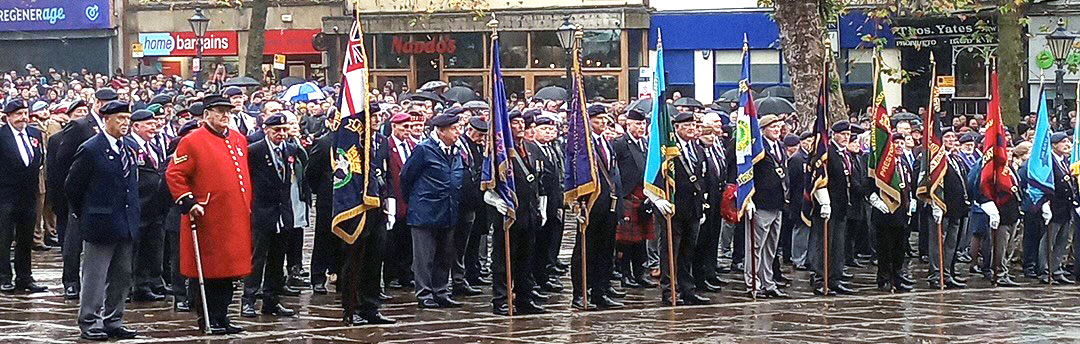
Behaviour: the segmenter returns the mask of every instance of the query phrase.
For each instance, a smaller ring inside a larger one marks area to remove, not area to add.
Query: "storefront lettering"
[[[205,50],[211,49],[220,50],[225,50],[229,49],[229,39],[222,37],[206,37],[202,39],[202,48]],[[177,49],[189,50],[196,49],[197,38],[177,38]]]
[[[392,52],[395,54],[430,54],[434,53],[443,54],[454,54],[456,50],[456,42],[453,38],[446,36],[439,36],[437,40],[425,41],[405,41],[395,35],[392,40]]]
[[[0,21],[5,22],[30,22],[43,21],[53,25],[66,18],[64,8],[60,7],[48,7],[46,8],[8,9],[0,10]]]

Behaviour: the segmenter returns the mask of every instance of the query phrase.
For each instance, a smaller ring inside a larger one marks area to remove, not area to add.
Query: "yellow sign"
[[[937,79],[937,86],[942,87],[955,87],[955,77],[953,76],[938,76]]]
[[[286,56],[283,54],[275,54],[273,68],[279,70],[284,70],[285,68],[286,60]]]
[[[135,43],[133,44],[132,45],[132,57],[135,58],[140,58],[144,57],[144,53],[143,46],[141,43]]]

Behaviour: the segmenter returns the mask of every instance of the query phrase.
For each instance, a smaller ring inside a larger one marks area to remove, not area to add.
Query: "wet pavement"
[[[193,313],[174,313],[169,301],[128,304],[125,325],[140,332],[139,342],[211,342],[262,343],[266,342],[411,343],[615,343],[752,342],[913,343],[936,342],[977,343],[1012,342],[1056,342],[1080,340],[1080,290],[1075,286],[1045,286],[1021,277],[1019,288],[992,288],[987,281],[970,274],[968,290],[933,291],[922,281],[927,272],[924,263],[911,268],[920,283],[912,293],[894,294],[877,291],[874,284],[875,266],[848,270],[855,274],[852,284],[859,290],[859,295],[822,298],[812,295],[807,282],[808,272],[784,270],[796,281],[787,290],[792,299],[749,299],[733,273],[722,276],[729,283],[722,292],[703,294],[714,301],[710,306],[661,307],[658,289],[629,289],[625,309],[583,312],[570,309],[569,291],[553,295],[547,304],[549,314],[509,317],[492,315],[488,287],[484,287],[485,295],[456,299],[467,304],[458,309],[418,310],[410,289],[388,289],[394,299],[385,305],[382,313],[398,320],[397,325],[346,327],[340,320],[341,310],[332,286],[330,295],[313,295],[308,288],[298,297],[285,297],[283,303],[300,311],[297,317],[280,318],[261,315],[253,319],[239,318],[238,301],[231,308],[234,322],[246,328],[246,333],[227,336],[204,336],[197,330]],[[34,275],[39,282],[50,287],[48,293],[0,295],[0,342],[26,343],[33,342],[66,343],[79,341],[76,321],[77,301],[63,301],[60,285],[61,265],[58,249],[34,253]],[[563,253],[568,256],[572,235],[566,235]],[[569,276],[563,276],[563,283],[569,288]],[[966,265],[959,265],[957,271],[966,271]]]

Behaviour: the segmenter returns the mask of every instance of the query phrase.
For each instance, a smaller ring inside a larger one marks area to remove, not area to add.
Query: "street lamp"
[[[565,50],[566,72],[566,89],[569,90],[572,88],[572,70],[571,51],[574,41],[574,34],[577,28],[570,21],[571,16],[567,15],[564,19],[564,21],[561,26],[557,29],[557,34],[561,47]]]
[[[196,57],[193,63],[193,71],[195,75],[196,90],[201,89],[201,61],[203,49],[203,37],[205,36],[209,21],[209,18],[204,15],[201,8],[197,7],[193,16],[188,20],[193,31],[196,37]]]
[[[1047,44],[1057,64],[1055,94],[1056,92],[1055,105],[1059,121],[1059,127],[1063,129],[1068,127],[1068,123],[1069,119],[1065,111],[1064,89],[1065,63],[1073,47],[1076,36],[1067,31],[1065,25],[1065,19],[1059,18],[1056,29],[1046,37]]]

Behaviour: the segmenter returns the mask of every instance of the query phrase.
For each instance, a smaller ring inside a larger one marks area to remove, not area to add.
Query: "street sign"
[[[286,56],[282,54],[276,54],[275,53],[274,58],[273,68],[277,70],[285,70],[286,58]]]
[[[955,76],[938,76],[936,81],[940,95],[951,95],[955,94]]]
[[[193,58],[192,61],[192,71],[195,72],[200,72],[201,70],[201,63],[199,58]]]
[[[136,43],[132,44],[132,58],[140,58],[144,57],[144,53],[143,46],[141,43]]]
[[[640,99],[652,96],[654,92],[652,80],[653,73],[651,68],[645,67],[639,68],[638,87],[638,98]]]

